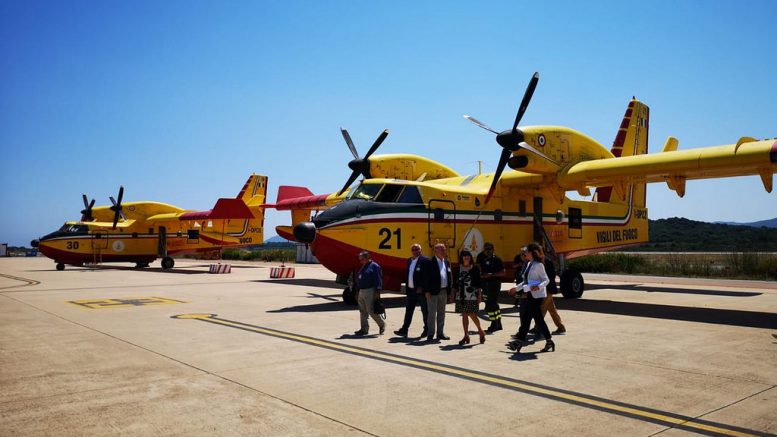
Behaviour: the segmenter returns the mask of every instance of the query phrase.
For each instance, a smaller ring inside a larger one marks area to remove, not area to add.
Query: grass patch
[[[578,258],[568,261],[568,266],[581,272],[598,273],[614,273],[637,274],[680,277],[691,277],[743,279],[777,280],[777,255],[768,253],[750,252],[733,252],[717,254],[690,254],[614,253],[602,253]]]

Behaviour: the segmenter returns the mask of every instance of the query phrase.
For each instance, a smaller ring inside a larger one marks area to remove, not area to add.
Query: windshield
[[[384,185],[372,184],[361,184],[349,197],[349,199],[354,199],[371,200],[375,197],[382,187]]]
[[[64,224],[60,229],[59,231],[63,232],[74,233],[84,232],[88,232],[88,226],[84,225]]]

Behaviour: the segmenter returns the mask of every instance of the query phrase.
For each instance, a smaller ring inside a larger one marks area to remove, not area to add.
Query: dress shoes
[[[361,329],[354,332],[354,335],[359,336],[366,336],[368,333],[369,332]]]
[[[400,329],[394,331],[394,334],[401,337],[406,337],[408,336],[408,332],[406,330]]]
[[[443,340],[445,341],[450,340],[450,337],[447,336],[443,334],[444,335],[439,335],[437,336],[437,340]]]

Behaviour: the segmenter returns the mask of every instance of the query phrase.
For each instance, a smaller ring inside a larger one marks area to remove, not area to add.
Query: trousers
[[[543,334],[545,340],[551,340],[551,333],[542,315],[541,306],[543,299],[537,299],[532,297],[531,293],[527,293],[526,298],[522,301],[521,306],[522,308],[525,304],[527,309],[520,311],[521,320],[520,327],[516,338],[521,341],[525,341],[532,319],[534,320],[536,329]]]
[[[385,327],[385,323],[380,316],[374,313],[374,303],[376,292],[375,288],[360,289],[357,301],[360,313],[360,318],[361,330],[365,332],[369,332],[368,317],[372,317],[375,322],[381,328]]]
[[[498,301],[499,293],[501,289],[501,282],[497,280],[493,281],[484,281],[483,284],[486,294],[485,309],[491,322],[497,321],[501,319],[501,310]]]
[[[555,305],[553,296],[549,294],[543,300],[541,306],[541,313],[544,319],[545,314],[549,313],[553,321],[554,325],[558,328],[564,328],[564,326]]]
[[[425,300],[425,295],[417,293],[416,288],[408,288],[406,290],[406,306],[403,324],[400,330],[407,332],[412,322],[413,315],[416,307],[420,304],[423,318],[424,330],[427,330],[428,324],[428,305]]]
[[[440,294],[433,295],[427,300],[428,308],[427,331],[427,336],[432,337],[436,335],[440,336],[444,335],[445,310],[448,298],[448,288],[440,290]]]

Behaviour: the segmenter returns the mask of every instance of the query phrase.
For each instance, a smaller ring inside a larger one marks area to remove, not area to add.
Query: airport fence
[[[687,277],[730,278],[743,279],[777,280],[777,254],[771,253],[749,252],[714,253],[672,253],[668,252],[656,253],[645,252],[633,253],[608,253],[607,252],[574,259],[568,262],[569,266],[581,272],[596,273],[616,273]]]

